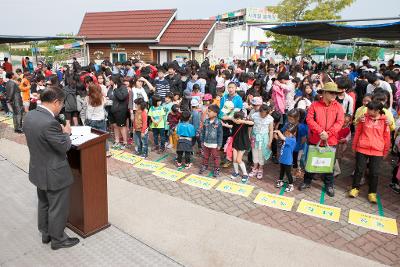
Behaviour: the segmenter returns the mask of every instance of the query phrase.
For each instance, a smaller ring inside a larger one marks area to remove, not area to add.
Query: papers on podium
[[[91,132],[91,127],[87,126],[72,126],[71,129],[71,135],[70,137],[72,145],[78,146],[88,141],[97,137],[99,135],[92,133]]]

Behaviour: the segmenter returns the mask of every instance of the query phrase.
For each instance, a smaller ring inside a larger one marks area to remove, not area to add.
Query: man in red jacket
[[[309,128],[309,145],[316,145],[319,141],[321,146],[325,146],[327,144],[332,147],[336,146],[338,143],[338,134],[344,122],[344,112],[342,106],[335,100],[337,95],[340,91],[334,82],[327,82],[321,90],[322,92],[322,100],[312,103],[308,111],[306,121]],[[334,186],[333,173],[323,174],[324,181],[327,195],[333,198],[334,194]],[[313,176],[312,173],[305,172],[304,181],[299,187],[300,192],[310,187]]]

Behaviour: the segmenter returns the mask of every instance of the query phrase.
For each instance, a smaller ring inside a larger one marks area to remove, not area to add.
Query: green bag
[[[319,141],[317,145],[309,145],[308,150],[305,170],[310,173],[333,173],[335,161],[336,148],[331,147],[327,145],[326,147],[321,147]]]

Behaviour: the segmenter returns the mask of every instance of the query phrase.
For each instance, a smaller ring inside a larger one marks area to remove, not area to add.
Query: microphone
[[[59,114],[57,118],[57,121],[64,126],[66,126],[66,118],[64,114]]]

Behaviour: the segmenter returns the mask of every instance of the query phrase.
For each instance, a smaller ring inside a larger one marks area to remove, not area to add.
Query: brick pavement
[[[108,174],[115,176],[141,186],[192,202],[202,206],[256,223],[269,226],[330,246],[392,266],[400,266],[400,257],[398,253],[400,249],[400,239],[396,236],[382,233],[352,225],[347,222],[349,210],[353,208],[367,213],[378,214],[377,205],[370,204],[366,199],[367,191],[367,186],[362,187],[360,197],[356,199],[348,199],[347,193],[351,186],[351,179],[350,175],[353,169],[354,160],[348,153],[342,164],[342,174],[336,180],[336,194],[334,198],[325,197],[325,204],[342,208],[340,221],[338,223],[312,217],[295,212],[301,199],[319,202],[322,184],[320,180],[313,181],[313,187],[305,192],[294,191],[285,195],[297,198],[291,213],[258,205],[252,202],[260,190],[272,193],[280,192],[273,186],[279,172],[278,165],[269,162],[265,167],[263,180],[250,179],[250,184],[257,186],[248,198],[212,190],[203,190],[178,182],[173,182],[153,176],[150,172],[137,169],[128,164],[112,159],[108,159]],[[385,216],[400,220],[400,196],[392,192],[388,185],[390,181],[391,169],[390,161],[386,161],[381,170],[378,192],[380,193]],[[0,137],[24,144],[25,140],[24,136],[14,134],[11,128],[0,122]],[[161,161],[173,169],[174,154],[169,150],[169,157]],[[199,158],[195,158],[193,167],[186,173],[197,173],[199,166]],[[228,179],[232,168],[223,169],[219,180]],[[150,153],[149,160],[159,159],[161,155],[154,153]],[[294,182],[296,186],[302,181],[298,180]]]

